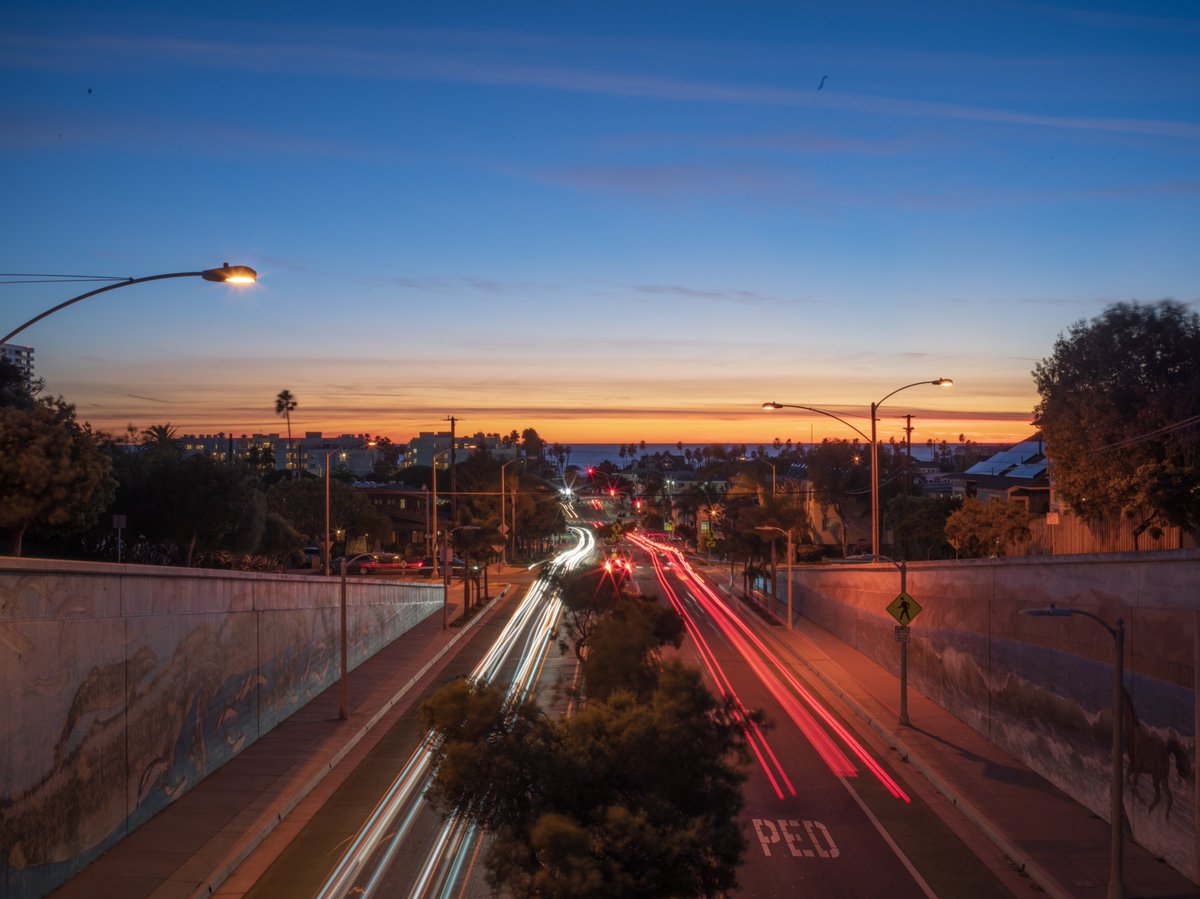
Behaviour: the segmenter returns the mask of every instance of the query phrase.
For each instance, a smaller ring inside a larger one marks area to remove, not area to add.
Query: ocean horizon
[[[571,448],[570,456],[566,460],[566,464],[580,467],[595,466],[607,461],[619,466],[630,459],[628,452],[623,460],[619,451],[622,444],[592,443],[582,444],[562,444]],[[644,451],[639,444],[635,446],[634,459],[661,452],[681,455],[684,450],[690,450],[694,453],[715,444],[727,448],[736,444],[711,442],[705,443],[683,443],[683,450],[675,443],[647,443]],[[931,458],[930,449],[927,444],[914,443],[912,447],[912,458],[927,461]],[[778,455],[772,443],[745,443],[747,455],[753,454],[761,445],[771,458]],[[820,444],[793,443],[793,447],[801,447],[806,449]]]

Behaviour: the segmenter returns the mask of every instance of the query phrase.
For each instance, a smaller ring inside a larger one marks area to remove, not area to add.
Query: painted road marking
[[[771,846],[783,842],[792,857],[836,859],[841,853],[825,825],[820,822],[809,820],[781,819],[760,819],[756,818],[751,821],[765,856],[772,856]]]

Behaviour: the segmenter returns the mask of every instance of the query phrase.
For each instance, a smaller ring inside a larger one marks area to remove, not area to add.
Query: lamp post
[[[821,414],[836,420],[850,428],[870,444],[871,438],[858,427],[835,413],[815,407],[804,405],[773,402],[766,402],[761,405],[764,410],[771,411],[786,408],[794,408]],[[844,518],[841,523],[843,550],[843,556],[846,552],[846,524]]]
[[[858,428],[832,412],[811,406],[770,402],[762,404],[764,410],[773,410],[783,408],[798,408],[828,416],[845,424],[869,442],[871,453],[871,503],[872,525],[872,556],[878,556],[880,548],[879,484],[878,471],[877,410],[886,400],[900,391],[921,385],[952,386],[954,382],[949,378],[939,378],[934,380],[914,382],[895,389],[876,402],[872,402],[870,406],[871,434],[867,435]]]
[[[324,477],[325,497],[324,522],[325,526],[324,543],[324,576],[328,577],[330,573],[330,557],[331,553],[330,530],[330,460],[333,453],[338,452],[344,452],[345,448],[336,447],[331,449],[324,454]],[[368,441],[364,446],[376,446],[376,441]]]
[[[459,531],[475,531],[480,530],[480,526],[470,525],[462,525],[446,531],[444,547],[445,556],[443,568],[443,629],[448,628],[448,596],[452,565],[451,538],[453,534]],[[469,590],[469,583],[468,572],[464,571],[464,588]]]
[[[340,562],[340,677],[340,695],[339,716],[340,720],[348,720],[349,715],[347,660],[347,570],[349,565],[361,558],[371,555],[370,553],[360,553],[348,560],[343,556]]]
[[[907,624],[901,623],[900,627],[905,630],[897,630],[897,638],[899,643],[900,683],[900,697],[899,724],[905,726],[910,725],[907,696],[908,688],[908,637]],[[905,559],[898,562],[890,557],[873,553],[868,557],[873,560],[889,562],[900,571],[900,595],[907,594],[907,564]],[[902,634],[905,639],[900,639]]]
[[[787,630],[793,630],[793,602],[792,569],[793,556],[792,541],[792,532],[790,528],[786,531],[778,527],[772,526],[757,526],[754,530],[765,532],[775,532],[785,535],[787,539],[787,570],[788,574],[787,595]]]
[[[1038,617],[1059,617],[1082,616],[1095,621],[1114,638],[1111,766],[1110,779],[1110,868],[1107,899],[1124,899],[1123,872],[1123,788],[1122,775],[1124,744],[1124,621],[1119,617],[1114,626],[1092,613],[1084,610],[1058,607],[1051,604],[1045,608],[1022,609],[1020,614]]]
[[[509,529],[506,524],[505,519],[505,469],[511,464],[520,460],[520,457],[514,456],[514,458],[509,460],[501,465],[501,478],[500,482],[501,506],[501,512],[500,516],[502,537],[504,538],[504,545],[501,555],[501,563],[507,566],[508,533]],[[515,501],[514,503],[514,517],[515,515]]]
[[[436,445],[431,459],[432,479],[432,524],[433,566],[432,577],[440,577],[438,555],[438,513],[437,462],[438,456],[450,452],[450,448],[443,450],[437,450]]]
[[[897,388],[886,395],[880,401],[871,403],[871,466],[872,488],[871,492],[872,510],[872,554],[877,555],[880,550],[879,480],[878,465],[878,443],[876,435],[877,410],[887,399],[901,391],[912,387],[924,385],[941,386],[953,386],[953,380],[948,378],[940,378],[930,381],[919,381]]]
[[[234,267],[225,262],[223,267],[199,271],[171,273],[125,279],[79,295],[61,303],[41,313],[0,338],[0,344],[7,343],[18,334],[27,328],[57,311],[87,298],[109,291],[150,281],[186,277],[199,277],[208,281],[233,284],[245,284],[254,283],[257,279],[257,273],[250,267],[238,265]]]

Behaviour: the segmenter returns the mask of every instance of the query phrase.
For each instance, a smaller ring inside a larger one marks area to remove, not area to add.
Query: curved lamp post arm
[[[80,301],[105,292],[141,283],[171,278],[192,277],[200,277],[209,281],[225,283],[252,283],[258,278],[254,269],[244,266],[229,266],[227,262],[222,268],[191,272],[179,272],[132,278],[89,291],[67,300],[45,311],[26,322],[0,339],[0,343],[7,343],[18,334],[39,321],[60,310]]]
[[[885,395],[882,399],[872,404],[873,408],[876,409],[884,403],[890,397],[901,391],[912,387],[924,385],[941,386],[951,386],[954,380],[947,378],[939,378],[932,380],[925,380],[911,383],[898,388]]]
[[[857,427],[836,414],[820,408],[794,404],[788,404],[772,402],[762,404],[762,408],[766,410],[774,410],[782,408],[796,408],[824,415],[832,418],[840,422],[853,430],[861,437],[869,443],[871,438]]]

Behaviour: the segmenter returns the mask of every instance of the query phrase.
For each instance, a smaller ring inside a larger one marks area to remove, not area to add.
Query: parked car
[[[421,560],[420,566],[421,572],[427,577],[431,577],[433,572],[433,557],[428,556]],[[451,574],[458,577],[462,574],[465,564],[463,560],[457,557],[453,557],[451,564]],[[439,560],[438,571],[442,574],[444,563]]]
[[[391,553],[374,553],[367,555],[363,555],[357,558],[352,557],[347,567],[347,574],[362,575],[368,575],[386,573],[396,573],[404,571],[408,564],[402,555]],[[335,572],[340,572],[343,558],[335,560],[333,568]]]

